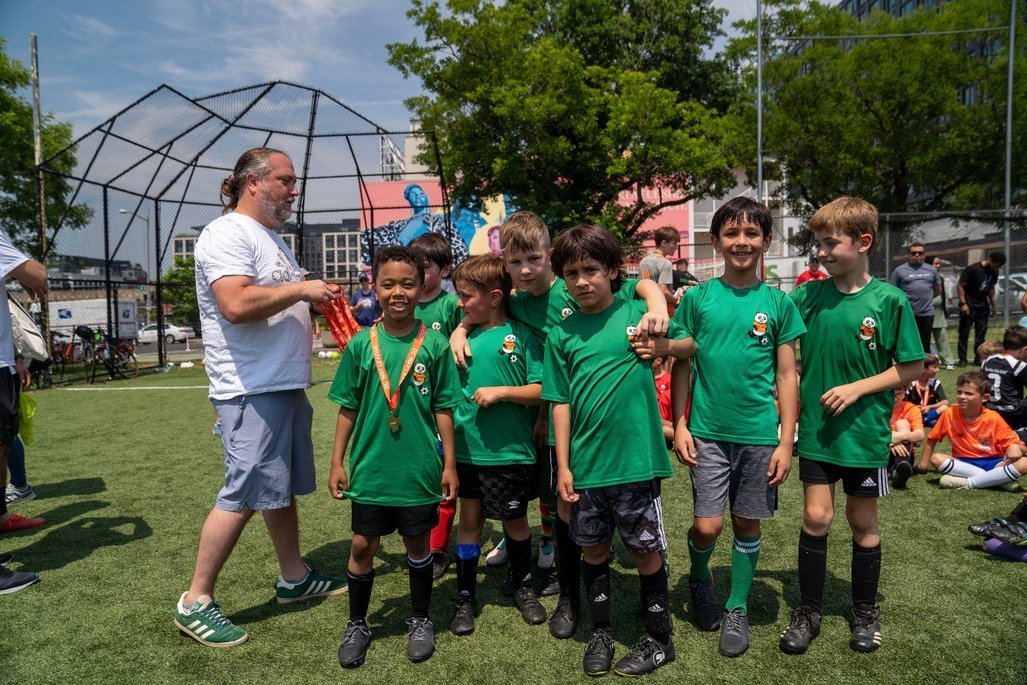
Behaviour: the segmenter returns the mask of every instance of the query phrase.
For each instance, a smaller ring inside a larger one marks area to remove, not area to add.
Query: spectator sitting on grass
[[[920,377],[911,383],[905,391],[905,400],[919,407],[921,413],[924,426],[929,427],[934,426],[938,418],[949,405],[940,381],[936,378],[940,365],[939,358],[932,354],[927,354],[924,363],[924,370]]]
[[[892,474],[894,488],[904,488],[908,479],[913,473],[913,457],[916,447],[924,438],[924,426],[921,414],[915,405],[905,400],[903,388],[899,387],[894,390],[894,404],[890,421],[892,436],[889,446],[890,456],[890,470]]]

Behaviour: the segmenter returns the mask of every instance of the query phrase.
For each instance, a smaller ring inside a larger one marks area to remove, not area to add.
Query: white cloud
[[[119,35],[116,30],[98,18],[77,14],[62,15],[67,23],[62,29],[68,36],[81,41],[106,41]]]

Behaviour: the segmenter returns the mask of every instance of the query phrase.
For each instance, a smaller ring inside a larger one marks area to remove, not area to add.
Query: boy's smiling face
[[[865,256],[872,244],[872,236],[865,234],[857,241],[850,236],[839,231],[814,231],[815,248],[821,263],[828,273],[834,277],[845,276],[855,271],[864,269]]]
[[[594,258],[588,257],[578,261],[573,261],[563,265],[563,278],[569,291],[585,313],[597,313],[607,308],[612,302],[613,298],[612,283],[618,275],[618,269],[609,269]]]
[[[458,306],[471,323],[478,325],[490,322],[497,306],[502,300],[503,295],[500,290],[486,291],[481,289],[473,283],[458,279],[455,283],[458,297]]]
[[[414,317],[414,311],[420,297],[423,286],[415,267],[405,262],[389,261],[380,265],[375,283],[376,294],[383,311],[383,317],[394,325],[402,325],[410,322]]]
[[[503,259],[514,285],[517,289],[539,294],[549,288],[553,277],[547,252],[540,249],[538,250],[508,250],[503,255]]]
[[[764,237],[762,230],[759,226],[749,220],[728,222],[722,227],[718,236],[711,235],[711,241],[715,250],[724,257],[725,269],[740,273],[753,272],[758,268],[759,260],[764,252],[770,247],[771,236]]]

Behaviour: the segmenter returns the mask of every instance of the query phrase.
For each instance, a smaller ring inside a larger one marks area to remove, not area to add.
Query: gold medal
[[[392,433],[397,433],[400,429],[400,419],[396,416],[390,415],[388,419],[389,428]]]
[[[420,321],[418,332],[403,364],[395,393],[391,392],[390,382],[385,367],[378,340],[378,323],[373,324],[370,330],[370,337],[373,356],[378,377],[390,411],[388,422],[391,433],[395,434],[400,431],[400,419],[395,413],[398,408],[401,385],[413,366],[426,334],[426,327]]]

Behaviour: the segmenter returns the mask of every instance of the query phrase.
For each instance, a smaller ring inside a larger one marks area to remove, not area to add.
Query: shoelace
[[[409,628],[408,634],[411,640],[425,640],[430,641],[433,646],[436,646],[433,629],[429,620],[427,619],[412,618],[407,620]]]
[[[786,630],[794,630],[800,632],[807,632],[811,631],[811,623],[810,618],[806,611],[800,608],[795,611],[790,624]]]
[[[230,620],[221,612],[219,603],[215,602],[211,602],[208,606],[198,612],[208,623],[218,627],[222,627],[231,624]]]
[[[869,629],[873,624],[876,619],[876,614],[871,610],[856,608],[854,611],[854,623],[856,628],[862,630]]]
[[[592,634],[586,647],[586,654],[593,655],[602,654],[612,647],[613,643],[613,636],[602,630],[598,630]]]
[[[733,611],[731,612],[727,612],[724,620],[725,626],[724,630],[730,632],[742,632],[742,620],[743,614]]]
[[[366,625],[359,623],[353,623],[348,625],[341,641],[341,646],[352,644],[357,642],[359,636],[364,635],[370,636],[370,632]]]
[[[642,662],[646,661],[659,650],[659,646],[654,639],[647,635],[642,635],[631,649],[627,657]]]

